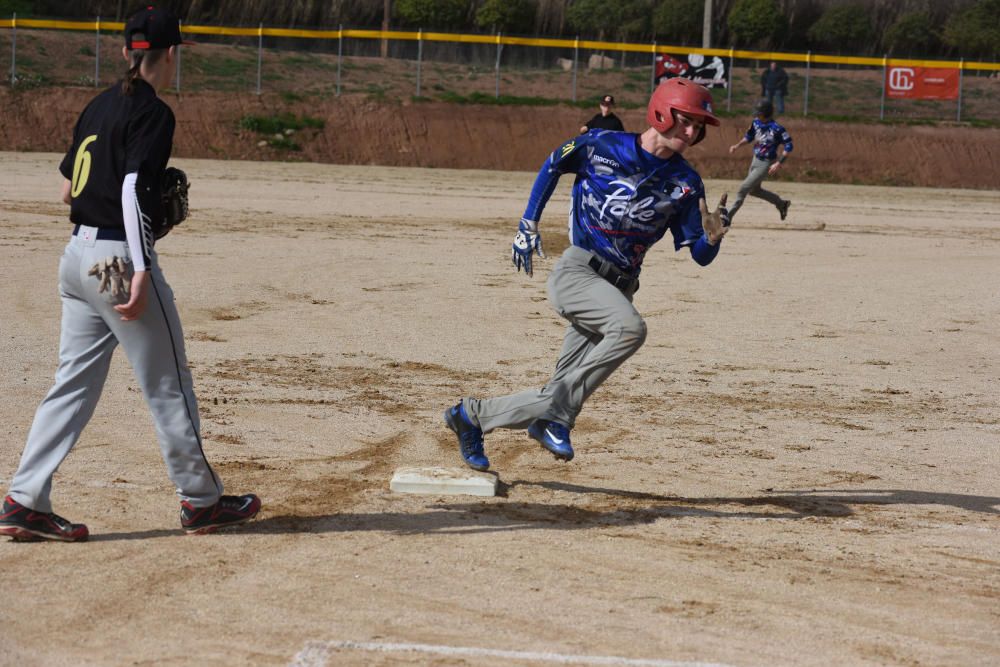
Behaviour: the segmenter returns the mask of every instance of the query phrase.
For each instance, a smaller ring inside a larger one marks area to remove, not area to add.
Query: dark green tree
[[[476,23],[480,28],[505,33],[526,33],[532,31],[537,8],[535,0],[486,0],[477,11],[475,17]]]
[[[939,41],[933,22],[929,14],[925,12],[912,12],[901,15],[888,29],[883,38],[883,45],[888,53],[895,55],[929,55],[938,47]]]
[[[652,38],[651,20],[654,3],[650,0],[623,0],[617,3],[617,10],[615,16],[616,29],[611,32],[619,41],[644,41]]]
[[[653,34],[657,40],[672,44],[684,45],[701,43],[703,16],[704,0],[669,0],[658,4],[654,11],[652,21]]]
[[[808,30],[808,36],[813,43],[838,52],[848,51],[855,52],[863,51],[869,53],[872,49],[872,28],[870,18],[864,6],[858,3],[830,6]]]
[[[407,25],[428,30],[440,30],[461,29],[464,25],[469,4],[464,0],[395,0],[395,11],[398,17]]]
[[[787,19],[781,11],[776,0],[737,0],[727,18],[727,24],[735,46],[743,46],[767,47],[779,42],[787,26]]]
[[[1000,0],[980,0],[975,5],[950,17],[945,24],[942,41],[963,55],[994,56],[1000,52]]]
[[[19,17],[23,18],[36,13],[36,3],[31,0],[0,0],[0,18],[9,19],[15,12]]]
[[[566,9],[566,19],[569,27],[584,35],[589,36],[597,35],[602,38],[610,22],[609,11],[614,8],[609,6],[605,0],[577,0]]]
[[[652,11],[652,0],[575,0],[566,10],[567,22],[571,28],[586,36],[595,36],[599,39],[612,38],[619,40],[635,39],[650,36],[649,28]]]

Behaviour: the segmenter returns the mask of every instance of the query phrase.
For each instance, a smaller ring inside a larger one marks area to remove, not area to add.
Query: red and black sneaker
[[[10,536],[16,541],[32,541],[44,539],[68,542],[87,541],[89,534],[88,528],[82,524],[74,524],[53,513],[37,512],[18,503],[9,496],[6,496],[0,509],[0,535]]]
[[[187,534],[203,534],[213,532],[219,528],[243,523],[253,518],[259,511],[262,503],[254,493],[241,496],[222,496],[216,504],[203,508],[196,508],[186,501],[182,501],[180,514],[182,527]]]

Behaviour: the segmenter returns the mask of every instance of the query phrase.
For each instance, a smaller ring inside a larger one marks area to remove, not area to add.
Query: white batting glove
[[[545,258],[537,222],[522,218],[519,224],[519,228],[512,245],[512,261],[519,272],[523,266],[526,276],[533,276],[532,259],[533,253],[537,253],[538,257]]]

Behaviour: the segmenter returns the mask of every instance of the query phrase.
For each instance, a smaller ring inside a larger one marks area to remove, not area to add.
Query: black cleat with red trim
[[[87,541],[89,534],[88,528],[82,524],[74,524],[53,513],[38,512],[24,506],[7,496],[0,510],[0,535],[10,536],[16,541],[34,541],[43,539],[68,542]]]
[[[216,504],[205,508],[195,508],[186,501],[181,502],[181,525],[187,534],[203,534],[213,532],[219,528],[243,523],[253,518],[259,511],[262,503],[254,493],[241,496],[222,496]]]

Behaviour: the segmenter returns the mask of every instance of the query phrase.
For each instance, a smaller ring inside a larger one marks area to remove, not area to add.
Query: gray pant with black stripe
[[[96,229],[81,227],[79,235],[72,237],[62,257],[59,268],[62,315],[59,361],[55,382],[38,409],[8,495],[21,504],[40,512],[51,512],[50,493],[53,475],[72,449],[96,408],[108,373],[113,352],[119,343],[124,349],[154,419],[161,452],[179,497],[200,508],[216,503],[224,489],[202,452],[197,404],[185,353],[183,335],[172,291],[162,275],[154,253],[148,304],[140,318],[126,323],[112,307],[125,300],[113,298],[108,290],[99,295],[97,278],[86,274],[94,263],[109,256],[129,257],[127,242],[96,240]]]
[[[558,313],[569,321],[559,359],[552,377],[544,387],[497,398],[479,399],[465,398],[466,410],[485,432],[500,428],[523,429],[538,419],[556,421],[572,429],[585,401],[618,367],[641,347],[646,337],[646,324],[632,303],[632,293],[623,293],[599,275],[588,265],[592,253],[571,245],[563,254],[551,273],[547,283],[550,301]]]
[[[763,189],[762,184],[768,175],[768,171],[773,161],[761,159],[755,156],[752,160],[746,177],[739,187],[735,201],[728,208],[729,215],[731,220],[735,217],[736,212],[740,209],[748,195],[763,199],[780,209],[784,200],[776,193]]]

